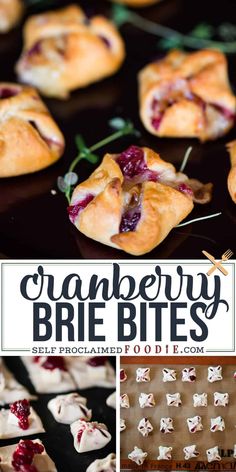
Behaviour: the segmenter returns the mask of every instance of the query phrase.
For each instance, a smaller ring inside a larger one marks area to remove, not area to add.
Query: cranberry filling
[[[120,233],[126,232],[135,231],[136,228],[139,221],[141,217],[141,209],[139,205],[138,207],[130,209],[124,212],[122,216],[120,225],[119,230]]]
[[[85,198],[78,202],[74,205],[70,205],[67,209],[71,222],[74,223],[78,216],[81,211],[86,208],[89,203],[94,199],[94,196],[92,194],[88,194]]]
[[[49,370],[53,370],[58,369],[63,371],[67,371],[67,367],[66,369],[64,358],[60,356],[48,356],[44,363],[41,366],[45,369]]]
[[[35,454],[42,454],[45,448],[41,444],[37,443],[33,443],[33,441],[29,440],[22,440],[18,445],[14,451],[13,456],[12,465],[15,471],[20,472],[38,472],[37,468],[34,466],[32,464]]]
[[[0,99],[5,99],[13,97],[19,94],[20,93],[19,89],[8,87],[3,87],[1,88],[0,89]]]
[[[125,379],[126,377],[126,375],[124,369],[121,369],[120,372],[120,379],[121,381]]]
[[[24,430],[27,430],[29,427],[29,422],[28,418],[30,414],[30,405],[28,401],[29,400],[19,400],[21,401],[17,401],[10,405],[10,410],[19,420],[19,427]]]
[[[87,364],[93,367],[97,367],[105,365],[106,361],[107,361],[107,357],[106,356],[102,357],[103,356],[98,356],[96,357],[95,357],[88,359]]]
[[[27,56],[30,57],[34,55],[40,54],[41,52],[41,46],[42,40],[40,40],[36,42],[26,53]]]
[[[111,43],[108,39],[108,38],[102,35],[99,35],[99,37],[108,49],[112,48],[111,47]]]
[[[128,180],[132,179],[137,176],[145,176],[145,180],[150,181],[158,181],[158,174],[153,171],[148,169],[147,165],[144,159],[144,153],[142,149],[137,146],[131,145],[127,150],[122,152],[117,158],[116,161],[120,168],[125,178]]]
[[[188,186],[184,183],[182,183],[178,186],[178,190],[181,192],[186,194],[187,195],[192,197],[193,195],[193,190]]]
[[[218,111],[222,114],[223,114],[226,119],[231,121],[231,120],[235,121],[236,117],[236,114],[226,108],[216,104],[209,104],[212,106]]]
[[[84,430],[82,429],[78,431],[80,432],[77,433],[77,439],[78,443],[80,443]]]

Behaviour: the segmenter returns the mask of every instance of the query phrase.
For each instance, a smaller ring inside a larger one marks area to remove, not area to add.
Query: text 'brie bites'
[[[102,16],[98,16],[88,19],[80,8],[76,5],[72,5],[63,9],[44,13],[30,17],[26,22],[24,29],[24,49],[16,68],[20,80],[35,86],[45,95],[61,98],[66,98],[72,90],[86,86],[113,74],[120,68],[125,56],[125,50],[123,41],[119,33],[111,21]]]
[[[103,459],[98,459],[92,462],[88,468],[87,468],[86,472],[115,472],[116,470],[116,456],[113,452]]]
[[[55,420],[60,423],[66,424],[70,424],[79,419],[87,421],[90,421],[92,416],[92,411],[88,409],[86,405],[87,403],[87,399],[81,396],[77,393],[70,393],[65,395],[60,395],[52,399],[48,403],[48,407],[52,414]]]
[[[120,397],[120,407],[123,408],[130,408],[130,404],[128,395],[126,394],[122,394]]]
[[[160,137],[195,137],[203,141],[215,139],[227,133],[234,125],[236,109],[236,99],[231,90],[228,78],[226,57],[220,51],[212,50],[202,50],[197,52],[189,53],[173,50],[163,59],[147,65],[139,74],[140,93],[140,114],[144,125],[149,132]]]
[[[195,433],[203,430],[203,426],[201,422],[201,417],[199,416],[195,416],[191,418],[187,418],[187,422],[188,428],[190,433]]]
[[[155,401],[153,393],[145,394],[147,393],[140,393],[139,398],[139,402],[140,408],[151,407],[151,408],[155,406]]]
[[[225,429],[225,424],[224,419],[220,416],[219,416],[215,418],[211,418],[211,426],[210,428],[211,432],[222,431],[226,430]]]
[[[218,381],[221,381],[223,379],[222,374],[222,367],[220,366],[209,366],[208,369],[208,381],[211,383]]]
[[[22,16],[24,7],[23,6],[23,1],[21,0],[0,0],[0,33],[5,33],[9,31],[11,29],[19,22]]]
[[[34,440],[22,440],[17,444],[12,445],[3,447],[0,448],[0,468],[1,472],[12,472],[24,470],[38,472],[57,472],[57,470],[54,463],[51,459],[47,454],[44,447],[42,442],[38,439]]]
[[[220,447],[216,446],[211,448],[207,450],[206,451],[207,459],[209,463],[215,461],[221,461],[221,457],[219,453],[219,448]]]
[[[0,89],[0,177],[10,177],[35,172],[49,166],[58,160],[64,152],[64,138],[58,127],[35,89],[30,87],[12,83],[4,83],[0,82]]]
[[[207,393],[203,392],[205,393],[199,394],[195,393],[193,396],[193,406],[196,407],[207,407],[208,403],[207,397]]]
[[[111,434],[109,433],[105,424],[96,422],[88,422],[79,420],[71,424],[70,428],[72,434],[74,438],[74,446],[77,452],[80,453],[100,449],[106,446],[110,442],[111,438]]]
[[[166,396],[167,406],[171,406],[178,407],[182,405],[181,397],[179,392],[177,392],[173,394],[166,394]]]
[[[125,419],[120,418],[120,432],[123,432],[126,428],[126,423]]]
[[[164,434],[168,434],[173,432],[174,430],[173,423],[173,419],[171,418],[162,417],[160,421],[160,432]]]
[[[227,148],[229,152],[230,156],[231,169],[228,175],[227,186],[228,184],[228,190],[232,199],[235,204],[236,202],[236,140],[232,142],[227,144]]]
[[[214,392],[214,406],[222,406],[224,407],[228,405],[229,401],[229,394],[227,392],[225,393]]]
[[[18,400],[30,399],[33,400],[37,397],[32,396],[25,387],[18,383],[11,372],[8,369],[3,362],[0,357],[0,405],[10,404]]]
[[[176,377],[177,375],[176,371],[172,369],[165,368],[162,370],[163,378],[163,382],[169,382],[176,381]]]
[[[0,409],[0,439],[4,439],[13,438],[31,435],[45,432],[41,421],[39,417],[29,403],[25,398],[24,400],[19,400],[10,405],[10,409]]]
[[[195,367],[191,367],[189,368],[184,368],[182,371],[182,381],[185,382],[195,382],[196,378],[196,371]]]
[[[189,459],[198,457],[200,453],[197,450],[197,446],[195,445],[191,445],[183,448],[184,456],[185,460],[189,460]]]
[[[172,458],[172,447],[160,446],[159,447],[159,457],[158,455],[157,460],[171,460]]]
[[[149,418],[142,418],[139,423],[137,430],[141,433],[143,437],[147,437],[153,430],[153,427],[151,423],[148,419]]]
[[[204,185],[194,179],[190,179],[184,174],[176,172],[173,165],[162,160],[158,154],[148,148],[141,148],[133,145],[126,150],[119,154],[106,154],[100,166],[92,173],[90,177],[75,188],[68,211],[71,222],[85,235],[99,242],[125,251],[134,255],[141,255],[152,250],[156,246],[161,243],[172,229],[190,213],[193,207],[193,201],[200,203],[207,203],[211,198],[211,184]]]
[[[150,380],[150,368],[138,368],[136,371],[136,382],[140,383],[143,382],[149,382]]]
[[[128,454],[128,458],[132,461],[136,463],[138,465],[142,465],[144,462],[148,454],[148,453],[143,451],[142,449],[137,447],[138,446],[134,446],[134,448],[132,452]]]

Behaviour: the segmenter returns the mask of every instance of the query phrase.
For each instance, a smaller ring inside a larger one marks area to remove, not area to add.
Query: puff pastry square
[[[92,173],[90,177],[75,188],[68,211],[71,222],[85,235],[104,244],[120,249],[134,255],[141,255],[146,253],[162,242],[171,230],[190,213],[193,207],[193,201],[204,203],[210,200],[211,184],[204,185],[197,181],[192,179],[181,173],[177,173],[173,165],[162,160],[159,155],[149,148],[141,148],[137,146],[131,146],[120,154],[106,154],[98,168]]]
[[[4,439],[21,437],[45,432],[41,420],[33,408],[29,406],[29,414],[26,423],[21,424],[19,417],[12,413],[11,409],[0,409],[0,439]],[[17,404],[28,403],[25,399],[23,402],[21,401],[16,402]],[[21,412],[20,408],[22,408],[20,405],[19,410],[20,414]]]
[[[58,160],[64,152],[64,138],[58,127],[44,104],[40,98],[36,90],[30,87],[11,83],[0,83],[0,177],[10,177],[35,172],[49,166]]]
[[[145,128],[154,135],[161,137],[188,137],[197,138],[203,141],[215,139],[226,134],[234,126],[236,110],[236,100],[229,83],[226,58],[220,51],[212,50],[202,50],[191,53],[186,53],[172,49],[165,58],[148,65],[140,72],[139,78],[140,115]]]
[[[22,16],[23,10],[24,9],[23,2],[22,0],[0,0],[0,33],[5,33],[12,29],[20,20]]]
[[[16,468],[12,466],[12,462],[14,461],[16,465],[21,464],[26,464],[34,466],[38,472],[57,472],[57,470],[54,463],[51,459],[46,452],[42,442],[38,439],[34,440],[22,440],[17,444],[12,445],[3,447],[0,448],[0,456],[1,472],[15,472]],[[27,457],[25,463],[23,458],[24,456],[24,451],[26,451]],[[29,457],[32,459],[30,464],[29,461]]]
[[[16,66],[16,70],[21,81],[36,86],[44,95],[62,98],[67,98],[72,90],[86,86],[113,74],[120,68],[125,56],[125,50],[123,40],[112,22],[102,16],[98,16],[88,19],[79,6],[71,5],[65,8],[55,11],[51,11],[30,17],[26,22],[24,29],[24,50]]]

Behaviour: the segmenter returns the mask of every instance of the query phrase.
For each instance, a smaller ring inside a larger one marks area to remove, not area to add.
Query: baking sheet
[[[192,463],[193,469],[202,462],[206,464],[206,449],[218,445],[224,458],[222,458],[221,464],[236,463],[232,456],[232,450],[236,440],[236,401],[235,388],[236,382],[233,376],[236,365],[223,365],[223,381],[211,383],[207,382],[207,365],[218,365],[220,360],[216,359],[209,360],[209,364],[199,365],[197,359],[190,365],[185,363],[179,358],[179,364],[171,364],[167,359],[165,363],[159,360],[159,365],[152,362],[147,364],[136,360],[135,364],[121,364],[121,368],[125,369],[128,379],[121,384],[121,393],[128,393],[130,400],[130,409],[120,409],[120,416],[126,420],[127,428],[121,434],[121,463],[128,468],[137,468],[141,470],[148,470],[150,466],[158,468],[165,463],[168,470],[172,470],[168,464],[169,461],[156,461],[159,451],[157,446],[173,446],[172,455],[173,462],[181,462],[180,470],[189,470],[191,465],[185,466]],[[142,466],[136,467],[135,463],[127,460],[127,456],[133,449],[135,445],[149,453],[147,459]],[[201,416],[204,430],[196,433],[190,433],[187,426],[186,419],[197,415]],[[140,392],[153,393],[156,403],[154,408],[140,408],[138,400]],[[139,422],[142,417],[147,417],[150,421],[154,428],[151,434],[145,438],[138,432],[137,427]],[[191,365],[196,367],[197,379],[194,383],[182,382],[181,369]],[[224,432],[210,433],[210,419],[221,415],[224,419],[226,427]],[[150,373],[151,381],[146,383],[136,383],[136,371],[137,367],[150,367]],[[229,405],[225,407],[215,407],[213,395],[216,391],[229,393]],[[183,447],[195,443],[200,454],[197,459],[184,461]],[[174,425],[174,432],[169,434],[160,433],[160,421],[161,417],[172,417]],[[177,393],[181,393],[182,407],[167,407],[166,402],[166,393]],[[194,407],[192,397],[194,393],[204,393],[208,393],[208,407]],[[162,382],[162,371],[164,367],[177,370],[177,380],[172,382]]]
[[[185,227],[173,230],[163,243],[144,257],[149,259],[172,258],[202,258],[202,248],[219,257],[229,247],[236,252],[236,210],[227,192],[226,181],[229,168],[229,158],[225,148],[225,143],[235,138],[236,134],[234,129],[224,138],[201,145],[197,140],[183,139],[158,139],[146,132],[139,119],[136,74],[147,63],[162,56],[163,52],[157,46],[158,38],[128,25],[121,28],[126,43],[127,57],[123,67],[115,76],[82,90],[75,91],[68,100],[45,99],[46,103],[65,135],[66,141],[66,150],[63,158],[52,167],[33,175],[0,180],[1,197],[0,206],[0,249],[2,257],[19,258],[59,258],[120,259],[130,257],[121,251],[104,246],[89,239],[78,232],[69,221],[66,210],[67,204],[63,194],[51,195],[51,189],[55,189],[58,175],[64,175],[76,153],[74,138],[76,133],[80,133],[84,136],[86,144],[91,145],[111,132],[107,122],[114,116],[121,116],[132,119],[136,126],[142,133],[142,139],[127,138],[106,147],[99,153],[100,159],[105,151],[118,152],[124,149],[133,142],[151,147],[160,152],[161,156],[179,167],[186,149],[191,145],[193,149],[186,171],[189,175],[205,182],[212,181],[214,185],[214,193],[212,202],[204,206],[197,206],[190,216],[193,218],[223,211],[222,216]],[[138,12],[145,17],[177,29],[182,32],[188,32],[201,22],[217,25],[224,22],[232,22],[235,17],[235,2],[231,0],[222,2],[179,0],[164,0],[158,4]],[[14,67],[22,49],[22,32],[20,26],[13,31],[0,37],[0,80],[15,80]],[[97,12],[109,14],[111,10],[111,2],[103,0],[81,0],[81,4],[89,14]],[[80,181],[86,178],[95,168],[83,160],[77,169]],[[236,55],[229,56],[231,82],[236,86]],[[72,2],[64,0],[58,0],[57,5],[62,6]],[[35,13],[37,7],[33,7],[29,13]]]
[[[47,433],[27,436],[27,439],[36,439],[38,438],[42,440],[47,452],[55,463],[58,472],[85,472],[90,463],[99,458],[103,458],[112,452],[116,452],[116,413],[114,409],[107,406],[106,399],[115,389],[95,388],[77,391],[88,399],[87,407],[92,409],[92,421],[104,422],[112,436],[110,443],[104,449],[78,454],[74,448],[73,443],[73,437],[70,431],[69,425],[57,423],[48,409],[47,404],[50,399],[56,396],[55,394],[37,394],[28,378],[28,374],[19,357],[3,357],[4,362],[14,374],[18,381],[28,388],[31,393],[37,395],[38,400],[30,402],[40,417]],[[0,447],[17,443],[19,439],[9,439],[7,440],[0,440]],[[109,358],[114,366],[115,364],[115,358]]]

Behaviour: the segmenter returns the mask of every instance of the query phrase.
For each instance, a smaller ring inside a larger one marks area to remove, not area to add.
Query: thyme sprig
[[[218,49],[227,54],[236,53],[236,26],[229,23],[224,23],[216,28],[205,23],[200,24],[187,34],[181,33],[171,28],[154,22],[144,17],[122,5],[114,5],[112,12],[112,18],[118,27],[120,27],[127,22],[146,32],[162,38],[159,42],[159,46],[163,49],[180,48],[186,47],[192,49],[211,48]],[[217,35],[223,40],[219,41],[213,39]]]
[[[67,200],[70,205],[71,195],[73,190],[73,186],[78,182],[78,175],[74,171],[78,163],[83,159],[87,160],[90,164],[96,164],[100,158],[94,153],[99,149],[116,140],[128,135],[140,136],[139,132],[136,130],[133,124],[130,120],[125,120],[119,117],[117,117],[110,120],[109,124],[115,131],[110,135],[106,137],[90,147],[87,147],[86,143],[81,135],[76,135],[75,141],[78,151],[77,155],[70,165],[67,173],[63,176],[59,176],[57,180],[57,185],[60,191],[64,193]]]

